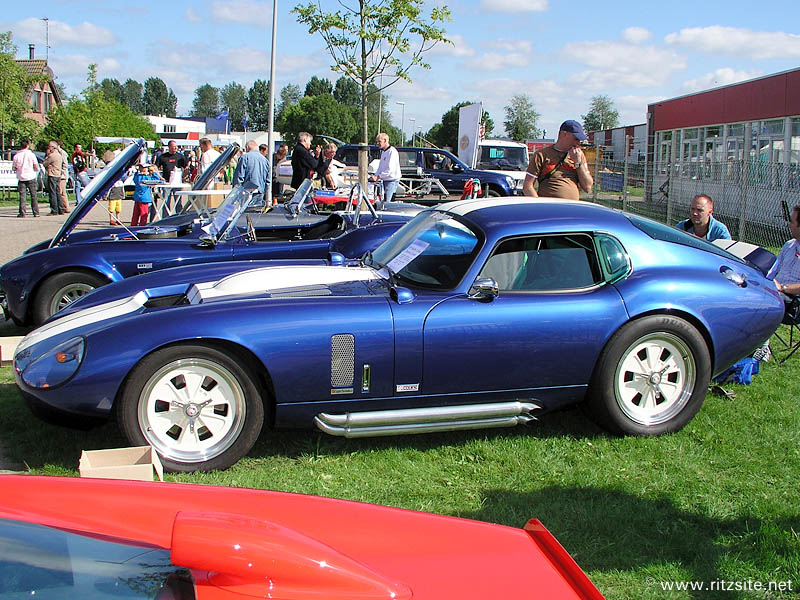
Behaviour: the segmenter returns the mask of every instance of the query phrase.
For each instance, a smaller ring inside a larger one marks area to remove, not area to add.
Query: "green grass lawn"
[[[371,502],[521,527],[532,516],[543,521],[609,599],[656,598],[798,598],[800,586],[800,379],[797,375],[800,358],[795,357],[782,366],[769,362],[749,386],[726,386],[736,390],[736,400],[710,394],[698,416],[680,433],[658,438],[613,438],[598,429],[576,409],[548,415],[532,426],[501,430],[353,440],[334,438],[313,431],[265,432],[249,456],[227,471],[166,477],[174,481],[283,490]],[[0,370],[0,436],[11,459],[24,464],[31,473],[76,476],[80,451],[126,445],[113,424],[83,433],[41,423],[31,415],[14,385],[9,366]],[[663,591],[662,582],[699,581],[709,585],[724,580],[744,586],[784,581],[784,592]],[[792,591],[785,590],[787,580],[792,580]]]

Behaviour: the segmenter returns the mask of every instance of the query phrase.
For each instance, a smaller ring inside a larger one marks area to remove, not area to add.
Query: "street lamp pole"
[[[416,118],[412,117],[410,117],[409,120],[412,124],[412,146],[414,145],[413,141],[413,137],[415,125]],[[405,144],[405,139],[404,142]]]
[[[397,101],[396,104],[401,105],[402,109],[401,118],[401,133],[403,138],[405,138],[404,127],[404,112],[405,102],[401,101]]]

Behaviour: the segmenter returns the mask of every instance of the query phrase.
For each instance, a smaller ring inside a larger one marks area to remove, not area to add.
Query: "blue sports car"
[[[172,471],[226,468],[247,454],[264,427],[315,427],[332,435],[354,437],[507,426],[528,422],[547,411],[582,401],[597,423],[617,434],[654,435],[680,430],[701,408],[710,378],[753,351],[776,330],[785,310],[777,291],[758,269],[714,245],[654,221],[583,202],[505,198],[452,202],[420,213],[376,249],[355,262],[333,254],[330,264],[293,262],[188,266],[145,275],[94,291],[24,338],[14,358],[16,382],[35,409],[77,418],[115,418],[131,445],[151,444]]]
[[[36,245],[0,268],[0,302],[6,315],[20,325],[38,325],[77,298],[100,286],[140,274],[180,265],[221,261],[278,258],[326,258],[330,250],[348,257],[356,257],[379,245],[422,207],[406,204],[401,212],[394,206],[378,214],[372,210],[319,214],[315,213],[310,180],[301,186],[290,202],[263,213],[248,213],[260,199],[253,188],[237,186],[213,215],[193,212],[170,217],[150,226],[82,231],[75,231],[76,226],[95,204],[137,161],[144,141],[129,146],[112,163],[90,182],[83,199],[54,238]],[[213,174],[226,165],[238,146],[233,146],[224,152],[193,187],[201,189],[213,179]]]

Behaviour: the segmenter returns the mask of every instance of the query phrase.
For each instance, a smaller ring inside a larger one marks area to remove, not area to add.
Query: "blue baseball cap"
[[[562,131],[566,131],[574,134],[577,139],[583,141],[587,140],[588,138],[581,124],[574,120],[567,120],[561,124],[560,129]]]

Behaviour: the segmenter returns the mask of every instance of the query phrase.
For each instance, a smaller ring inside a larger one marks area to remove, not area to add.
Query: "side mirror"
[[[456,173],[460,173],[464,171],[463,167],[459,164],[458,163],[454,163],[451,168],[452,172]]]
[[[499,295],[499,290],[497,282],[492,278],[482,278],[478,277],[475,281],[470,289],[469,298],[485,302],[490,302]]]

